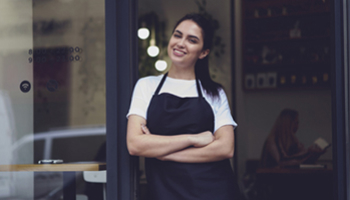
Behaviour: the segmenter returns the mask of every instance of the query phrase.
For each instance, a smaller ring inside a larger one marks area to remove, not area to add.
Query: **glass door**
[[[103,197],[103,184],[95,184],[94,180],[86,179],[84,171],[94,171],[103,170],[106,162],[106,108],[105,59],[105,0],[99,0],[1,0],[0,5],[0,179],[0,199],[64,199],[68,186],[76,199],[90,199],[97,200]],[[64,171],[75,171],[70,174]],[[69,169],[65,166],[74,167]]]
[[[0,165],[33,163],[33,142],[22,145],[21,152],[16,151],[12,151],[16,143],[20,138],[25,137],[32,141],[33,137],[33,92],[31,83],[33,82],[33,63],[28,61],[29,56],[29,51],[33,46],[32,16],[33,16],[31,1],[13,1],[7,0],[1,1],[0,12],[0,25],[1,29],[0,38],[0,114],[1,121],[0,130]],[[33,187],[31,183],[33,180],[33,176],[25,176],[29,174],[18,173],[14,174],[10,173],[0,172],[0,198],[5,198],[11,196],[16,193],[19,196],[33,195]],[[19,181],[23,182],[22,185],[14,186]],[[21,180],[20,177],[26,177]]]

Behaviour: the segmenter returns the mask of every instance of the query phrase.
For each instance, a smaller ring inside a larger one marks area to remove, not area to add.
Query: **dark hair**
[[[213,81],[210,76],[209,69],[209,55],[206,56],[206,57],[202,59],[198,59],[195,65],[195,73],[196,77],[200,80],[202,85],[204,89],[210,96],[215,97],[219,97],[219,91],[222,87],[220,84]],[[191,13],[186,15],[178,21],[174,27],[173,32],[174,32],[177,26],[182,22],[186,20],[191,20],[196,23],[199,27],[201,27],[204,40],[203,45],[203,50],[209,49],[210,50],[212,48],[214,32],[212,27],[210,21],[203,16],[203,15],[195,13]]]
[[[282,110],[280,113],[279,117],[282,118],[287,118],[292,121],[296,119],[298,116],[298,111],[294,110],[295,109],[291,109],[285,108],[287,109]]]

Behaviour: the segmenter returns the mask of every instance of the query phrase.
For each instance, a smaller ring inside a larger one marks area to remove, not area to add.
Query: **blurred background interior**
[[[299,113],[299,122],[296,137],[306,147],[313,145],[315,140],[321,137],[328,143],[332,143],[331,69],[331,47],[330,0],[176,0],[139,0],[138,5],[138,65],[139,77],[164,73],[169,68],[170,62],[165,49],[177,19],[188,13],[199,12],[209,17],[216,29],[214,47],[210,55],[211,78],[224,86],[234,118],[237,122],[235,155],[232,161],[242,199],[283,199],[289,198],[308,199],[312,196],[332,200],[332,148],[328,148],[318,159],[310,169],[300,172],[299,164],[278,170],[268,170],[260,168],[260,160],[264,144],[280,112],[285,108],[294,109]],[[62,159],[65,163],[92,162],[105,162],[106,86],[105,69],[105,9],[103,0],[1,0],[0,8],[0,165],[21,164],[32,164],[44,159]],[[57,200],[61,198],[60,190],[63,186],[61,173],[0,172],[0,199],[48,199],[56,195]],[[78,172],[77,193],[80,199],[98,200],[102,196],[94,197],[87,193],[87,188],[94,193],[104,193],[98,183],[96,187],[87,185]],[[140,160],[140,199],[144,199],[147,188],[142,157]],[[26,183],[35,182],[34,187]]]

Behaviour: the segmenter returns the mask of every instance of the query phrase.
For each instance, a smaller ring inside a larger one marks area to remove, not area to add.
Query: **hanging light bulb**
[[[151,39],[150,41],[150,45],[147,50],[148,55],[152,57],[154,57],[158,56],[158,55],[160,51],[158,47],[156,46],[155,45],[155,39]]]
[[[150,34],[150,31],[146,28],[140,28],[138,31],[138,37],[143,40],[148,38]]]
[[[149,48],[148,46],[147,52],[150,57],[156,57],[159,53],[159,48],[156,46],[150,46]]]
[[[166,61],[162,60],[158,60],[157,62],[156,60],[155,67],[156,69],[161,72],[165,70],[167,68],[167,64]]]

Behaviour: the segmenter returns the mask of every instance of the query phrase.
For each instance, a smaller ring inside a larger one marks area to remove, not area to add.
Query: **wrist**
[[[189,134],[187,137],[187,138],[189,142],[189,146],[195,146],[198,142],[197,138],[195,134]]]

